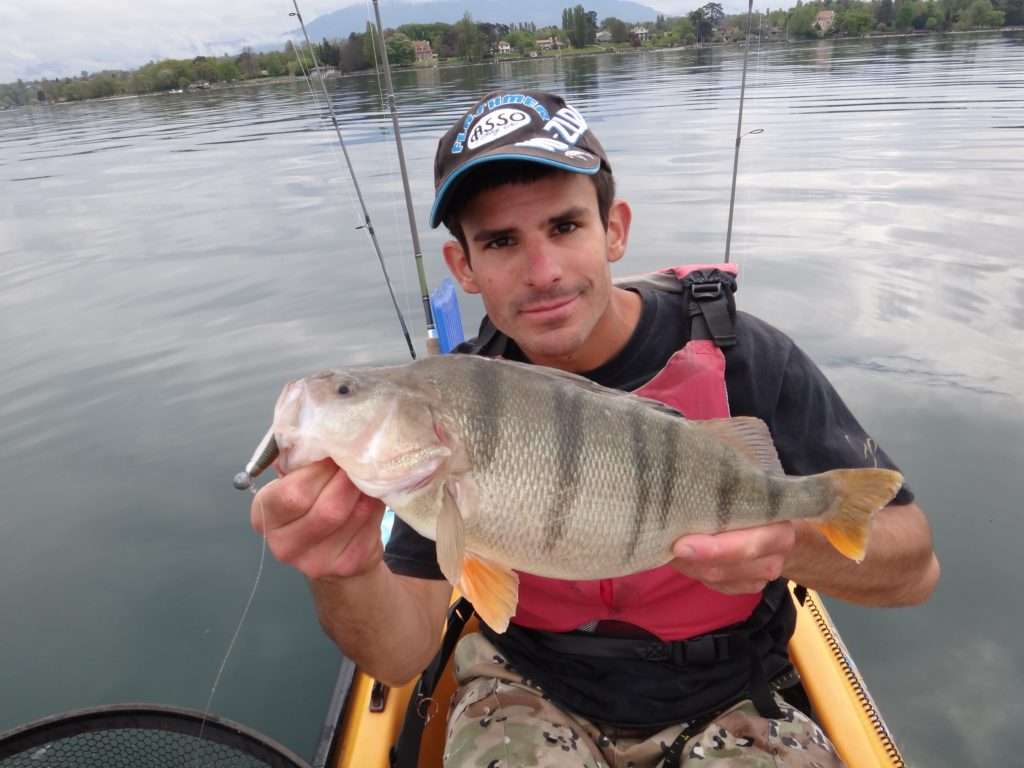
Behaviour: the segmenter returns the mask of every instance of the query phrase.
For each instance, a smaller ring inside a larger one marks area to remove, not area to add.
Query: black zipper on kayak
[[[808,593],[803,607],[808,609],[819,630],[824,637],[834,658],[841,668],[846,679],[867,716],[886,753],[896,768],[906,768],[906,764],[889,730],[859,674],[850,661],[844,646],[831,627],[814,598]]]

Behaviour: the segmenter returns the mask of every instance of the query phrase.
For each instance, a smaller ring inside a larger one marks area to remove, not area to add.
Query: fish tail
[[[840,469],[828,471],[822,476],[830,482],[835,493],[835,498],[827,511],[818,518],[811,521],[837,550],[845,556],[859,563],[864,559],[867,546],[871,516],[890,502],[902,485],[903,479],[900,473],[892,470],[872,468],[857,469]]]

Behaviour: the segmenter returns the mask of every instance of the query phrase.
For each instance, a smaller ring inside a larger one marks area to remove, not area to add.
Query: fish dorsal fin
[[[617,400],[631,400],[639,404],[676,417],[684,417],[682,413],[668,405],[659,401],[637,395],[626,391],[609,388],[599,384],[583,376],[559,369],[538,365],[503,359],[489,358],[490,361],[498,362],[503,365],[515,366],[528,371],[531,375],[542,376],[547,376],[554,380],[570,383],[582,388],[593,394],[607,397]]]
[[[519,578],[515,572],[498,564],[467,553],[463,559],[461,579],[457,587],[470,602],[481,618],[496,632],[502,633],[507,630],[510,620],[517,610]]]
[[[735,450],[766,472],[781,475],[785,474],[768,428],[764,421],[755,417],[742,416],[732,418],[691,421],[690,425],[707,433]]]

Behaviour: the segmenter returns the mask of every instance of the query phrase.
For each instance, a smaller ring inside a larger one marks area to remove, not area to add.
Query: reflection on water
[[[7,617],[0,674],[0,729],[57,711],[130,699],[202,707],[254,574],[260,545],[248,528],[247,500],[229,482],[264,431],[277,390],[287,378],[333,363],[400,361],[406,353],[322,108],[298,83],[0,113],[0,338],[5,374],[0,380],[0,577],[0,615]],[[991,34],[752,48],[744,127],[765,132],[744,138],[732,254],[743,266],[741,302],[796,337],[829,373],[857,413],[906,471],[932,519],[945,571],[940,592],[926,608],[889,612],[834,605],[842,631],[910,759],[921,765],[1006,763],[1024,750],[1013,672],[1024,664],[1015,594],[1023,584],[1015,564],[1024,418],[1024,272],[1017,257],[1024,188],[1024,48],[1021,34]],[[502,84],[559,90],[582,108],[608,151],[635,220],[624,273],[722,257],[741,61],[738,51],[706,49],[565,59],[395,73],[405,142],[421,227],[430,206],[434,142],[476,95]],[[336,671],[337,653],[319,632],[302,579],[282,566],[271,564],[214,702],[214,709],[310,754]],[[334,103],[407,317],[417,324],[419,308],[390,129],[373,77],[332,82]],[[429,278],[440,279],[440,232],[423,233]],[[480,305],[466,299],[464,325],[475,327]]]

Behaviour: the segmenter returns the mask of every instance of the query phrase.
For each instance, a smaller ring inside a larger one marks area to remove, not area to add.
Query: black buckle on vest
[[[639,657],[648,661],[665,661],[673,657],[672,648],[673,644],[665,643],[652,643],[636,648],[636,652]]]
[[[688,664],[710,664],[730,659],[732,648],[729,636],[724,634],[707,634],[686,640],[663,643],[650,643],[635,647],[635,652],[639,657],[649,661],[671,661],[680,666]]]
[[[691,295],[696,299],[701,301],[706,300],[713,300],[720,297],[722,293],[722,286],[720,282],[717,281],[713,282],[696,282],[691,284]]]
[[[701,318],[716,346],[722,348],[734,346],[736,342],[733,319],[734,307],[732,303],[732,295],[736,290],[736,281],[734,276],[716,269],[709,270],[696,270],[688,274],[683,280],[683,285],[689,288],[690,297],[691,337],[698,338],[694,333],[697,317]]]
[[[708,634],[671,644],[671,659],[677,664],[709,664],[726,660],[730,657],[730,644],[728,636],[723,634]]]

